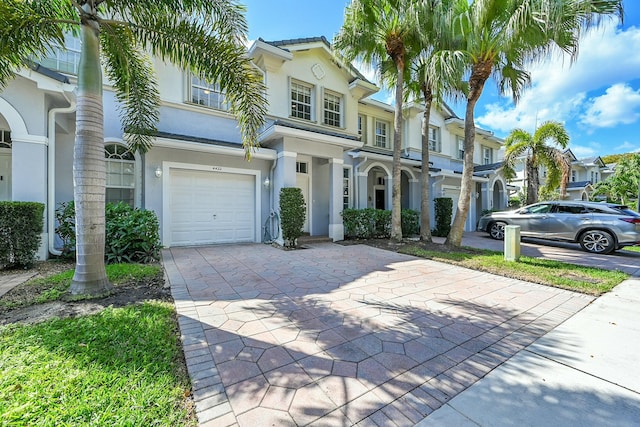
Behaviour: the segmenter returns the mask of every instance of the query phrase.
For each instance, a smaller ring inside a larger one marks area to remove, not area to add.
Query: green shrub
[[[402,233],[404,237],[412,236],[420,234],[420,212],[414,210],[408,209],[403,209],[401,212],[401,219]]]
[[[450,233],[453,210],[453,200],[450,198],[434,198],[435,206],[435,216],[436,228],[432,231],[432,235],[440,237],[445,237]]]
[[[35,260],[37,252],[41,242],[41,234],[43,231],[43,220],[44,204],[33,202],[2,201],[0,204],[0,266],[30,266]]]
[[[117,204],[107,203],[105,212],[106,218],[105,259],[106,263],[151,263],[159,260],[160,247],[159,226],[157,217],[153,211],[132,208],[127,204],[122,202]],[[63,241],[63,255],[71,257],[75,256],[75,242],[76,244],[74,202],[61,203],[56,212],[56,217],[58,221],[56,232]]]
[[[297,238],[301,236],[306,216],[306,204],[301,189],[294,187],[281,188],[280,195],[280,214],[282,233],[285,247],[295,247]]]
[[[345,209],[342,213],[345,233],[345,237],[350,238],[366,239],[375,238],[389,238],[391,229],[391,211],[369,208],[364,209]],[[401,211],[402,231],[404,236],[414,235],[419,233],[419,212],[407,209]]]

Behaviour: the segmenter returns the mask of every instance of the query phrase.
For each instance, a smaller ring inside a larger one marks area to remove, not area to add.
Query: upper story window
[[[341,127],[341,111],[342,97],[338,95],[328,92],[324,92],[324,124],[337,127]]]
[[[358,134],[360,137],[361,141],[365,144],[367,143],[367,137],[366,120],[366,116],[358,114]]]
[[[306,162],[296,162],[296,172],[298,173],[307,174],[308,172],[308,163]]]
[[[429,150],[432,151],[440,152],[441,150],[440,135],[440,129],[437,127],[431,127],[430,125],[428,132],[429,146]]]
[[[79,38],[75,37],[71,34],[65,34],[65,45],[56,47],[44,58],[39,60],[40,64],[43,66],[62,73],[77,75],[81,49],[81,42]]]
[[[203,80],[195,76],[192,76],[191,81],[191,100],[193,103],[225,111],[229,110],[230,104],[226,98],[226,94],[221,89],[219,83],[210,84]]]
[[[464,138],[460,137],[457,137],[457,159],[462,160],[464,159]]]
[[[292,81],[291,84],[291,117],[307,120],[312,120],[312,87]]]
[[[0,148],[6,148],[11,149],[12,147],[11,132],[8,130],[0,130]]]
[[[110,203],[125,202],[134,208],[135,176],[135,158],[128,148],[122,145],[110,143],[105,145],[105,152],[107,176],[106,189],[106,202]]]
[[[389,127],[387,122],[376,120],[375,123],[375,146],[382,148],[389,148],[388,141],[388,129]]]
[[[595,183],[599,182],[599,173],[594,171],[592,171],[591,174],[591,183]]]
[[[487,165],[494,163],[493,162],[493,149],[489,147],[482,147],[482,164]]]
[[[575,170],[571,170],[571,182],[576,182],[577,180],[577,171]]]

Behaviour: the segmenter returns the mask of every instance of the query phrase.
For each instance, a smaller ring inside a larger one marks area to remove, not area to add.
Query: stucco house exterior
[[[198,80],[174,65],[156,60],[155,66],[161,97],[159,131],[152,148],[144,155],[127,151],[113,93],[108,81],[104,81],[105,155],[107,162],[107,201],[124,201],[134,206],[156,211],[160,222],[163,246],[175,246],[262,241],[278,210],[280,188],[293,186],[301,188],[307,203],[307,219],[303,230],[313,236],[327,236],[336,241],[345,238],[341,212],[346,207],[391,209],[393,107],[371,98],[380,88],[333,54],[329,42],[323,37],[276,41],[256,40],[247,52],[254,65],[264,76],[269,106],[266,122],[250,161],[245,160],[238,127],[219,88]],[[73,200],[72,164],[75,127],[75,76],[79,49],[76,39],[68,38],[66,47],[28,69],[22,69],[0,95],[0,200],[38,201],[47,205],[41,258],[57,252],[61,243],[56,240],[54,212],[59,203]],[[455,207],[461,189],[463,122],[446,106],[432,109],[430,125],[430,173],[432,197],[452,197]],[[466,230],[474,230],[481,210],[507,207],[507,188],[497,157],[503,142],[489,131],[477,129],[475,156],[477,166],[474,175],[475,188]],[[402,167],[402,208],[420,209],[421,124],[423,107],[418,103],[405,104]]]

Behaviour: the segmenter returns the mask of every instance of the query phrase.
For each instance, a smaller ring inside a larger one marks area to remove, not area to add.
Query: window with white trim
[[[191,101],[196,104],[220,110],[228,111],[230,107],[230,104],[226,97],[225,92],[220,87],[218,83],[211,84],[195,76],[192,76],[191,81]]]
[[[599,173],[594,171],[592,171],[591,174],[591,183],[594,184],[598,182],[599,182]]]
[[[492,148],[483,146],[482,149],[482,164],[484,165],[488,165],[493,163],[493,152]]]
[[[331,126],[337,127],[341,127],[341,111],[342,97],[336,94],[330,92],[324,91],[324,124]]]
[[[464,138],[458,136],[457,139],[457,151],[456,158],[460,160],[463,160],[464,158]]]
[[[576,182],[577,180],[577,171],[575,170],[571,170],[571,182]]]
[[[8,130],[0,130],[0,148],[4,148],[11,149],[12,147],[11,132]]]
[[[367,140],[366,121],[366,116],[359,114],[358,117],[358,134],[360,137],[361,141],[365,144],[367,144]]]
[[[312,120],[312,103],[313,99],[312,94],[312,87],[296,82],[292,81],[290,86],[291,108],[291,117],[307,120]]]
[[[351,207],[351,168],[344,167],[343,170],[343,209],[347,209]]]
[[[106,203],[112,203],[123,202],[128,204],[134,208],[135,184],[135,158],[128,148],[120,144],[109,143],[105,145],[105,152],[107,176],[106,185]]]
[[[388,122],[377,120],[375,122],[375,143],[374,143],[376,147],[385,148],[389,148],[388,141],[388,129],[389,127]]]
[[[81,50],[81,40],[69,33],[65,35],[65,45],[54,47],[45,58],[40,59],[38,62],[43,66],[56,71],[67,74],[77,75]]]
[[[306,162],[296,162],[296,172],[298,173],[307,174],[308,172],[308,163]]]
[[[428,131],[429,149],[431,151],[440,152],[441,150],[440,134],[440,130],[438,127],[434,127],[430,126]]]

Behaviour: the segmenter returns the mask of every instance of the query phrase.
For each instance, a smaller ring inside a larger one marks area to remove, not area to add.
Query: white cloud
[[[635,144],[628,141],[625,141],[620,145],[614,148],[618,152],[619,152],[640,151],[640,148],[637,143]]]
[[[574,154],[577,158],[594,157],[592,156],[600,155],[602,152],[599,146],[593,147],[595,146],[589,146],[577,145],[575,146],[571,146],[569,147]]]
[[[615,84],[607,89],[603,95],[589,99],[591,105],[587,108],[586,113],[582,116],[580,121],[587,126],[605,128],[613,127],[619,124],[632,124],[640,118],[640,90],[636,91],[631,87],[626,84]]]
[[[576,62],[570,66],[568,58],[556,57],[531,67],[532,87],[525,90],[518,104],[514,106],[508,98],[486,105],[486,113],[477,118],[478,123],[495,130],[507,132],[518,126],[532,132],[536,124],[548,120],[567,122],[579,119],[590,100],[587,94],[637,79],[640,66],[640,56],[634,53],[640,51],[640,28],[630,27],[624,30],[616,28],[615,21],[588,34],[581,42],[580,54]],[[602,112],[608,111],[603,108]]]

